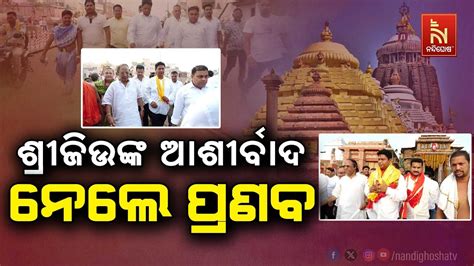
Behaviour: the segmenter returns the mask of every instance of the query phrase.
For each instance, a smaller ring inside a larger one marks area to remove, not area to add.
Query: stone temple
[[[435,117],[438,124],[443,123],[443,117],[439,85],[436,70],[430,63],[429,57],[421,57],[421,40],[416,34],[410,22],[408,6],[404,3],[400,9],[401,18],[396,27],[397,33],[384,43],[382,47],[377,50],[378,65],[373,73],[373,77],[380,81],[381,88],[390,84],[390,79],[393,72],[397,70],[400,76],[400,84],[407,86],[413,90],[415,98],[420,101],[425,108],[428,107],[431,112]]]
[[[408,132],[433,132],[438,130],[438,125],[436,122],[435,118],[430,111],[428,107],[423,108],[421,102],[416,99],[412,90],[404,85],[400,84],[400,77],[398,71],[395,69],[391,76],[390,84],[382,88],[386,99],[392,103],[395,110],[402,120]]]
[[[349,132],[358,133],[392,133],[407,132],[406,128],[390,104],[383,102],[383,94],[378,81],[373,78],[370,71],[362,72],[359,68],[359,61],[341,44],[332,41],[333,35],[327,22],[321,34],[321,41],[312,44],[308,47],[294,60],[292,69],[283,75],[283,83],[279,88],[277,109],[277,124],[279,133],[302,130],[315,132],[337,132],[347,125]],[[331,108],[314,106],[303,107],[306,105],[312,105],[310,98],[321,99],[319,103],[331,105],[331,101],[321,100],[325,97],[330,97],[339,111],[332,114],[320,114],[320,120],[317,114],[311,114],[319,108]],[[251,124],[251,128],[255,128],[266,123],[266,106],[262,106],[257,113]],[[317,86],[326,89],[309,90],[302,95],[302,89],[314,87],[315,81],[313,75],[314,70],[318,73]],[[332,124],[321,120],[335,118]]]

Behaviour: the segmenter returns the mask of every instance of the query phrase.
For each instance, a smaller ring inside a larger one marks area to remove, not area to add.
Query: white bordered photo
[[[221,124],[221,53],[219,49],[98,49],[89,48],[81,50],[81,128],[131,128],[135,129],[160,128],[220,128]]]

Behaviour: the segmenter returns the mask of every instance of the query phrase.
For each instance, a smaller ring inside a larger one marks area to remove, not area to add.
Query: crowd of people
[[[352,159],[344,160],[344,164],[336,169],[331,167],[323,168],[319,176],[320,219],[338,219],[342,220],[361,219],[384,220],[411,219],[421,220],[426,219],[471,219],[471,200],[470,156],[465,150],[459,150],[452,153],[449,160],[452,173],[445,178],[440,184],[425,172],[424,161],[420,158],[411,158],[409,171],[403,170],[392,162],[392,151],[383,149],[378,152],[378,168],[371,169],[365,165],[360,173],[358,163]]]
[[[97,13],[94,0],[84,0],[85,14],[76,20],[71,10],[64,10],[61,15],[61,23],[53,27],[41,56],[41,62],[47,63],[46,56],[53,44],[57,47],[56,66],[57,73],[63,81],[67,92],[71,93],[73,86],[71,81],[76,71],[76,65],[80,60],[81,48],[220,48],[222,53],[227,59],[226,67],[223,73],[223,80],[227,79],[229,74],[239,60],[238,82],[246,91],[257,82],[264,70],[273,66],[282,59],[287,50],[287,33],[286,26],[279,17],[272,14],[271,0],[258,0],[256,15],[243,22],[243,11],[237,7],[232,11],[232,20],[223,23],[213,15],[213,5],[205,4],[201,9],[197,6],[192,6],[187,9],[187,17],[182,17],[181,5],[174,5],[171,16],[162,22],[160,18],[151,14],[153,4],[151,0],[142,0],[138,14],[130,18],[122,16],[123,7],[118,4],[113,6],[114,16],[107,19],[104,15]],[[26,28],[21,22],[17,20],[15,12],[9,12],[7,18],[8,23],[0,28],[0,33],[7,34],[12,36],[20,34],[27,37]],[[21,39],[20,54],[26,50],[28,40]],[[47,29],[47,25],[43,23],[42,28]],[[204,16],[200,16],[202,9]]]
[[[178,78],[178,71],[171,71],[171,79],[165,76],[165,63],[159,61],[155,66],[155,72],[150,78],[144,75],[145,69],[143,65],[136,65],[136,77],[130,76],[130,67],[126,64],[119,65],[116,70],[117,78],[114,71],[111,67],[106,67],[103,72],[103,78],[93,72],[83,83],[83,126],[139,127],[151,126],[156,127],[170,126],[189,127],[219,127],[220,113],[220,95],[218,87],[208,80],[213,73],[206,66],[202,65],[195,66],[191,71],[191,82],[184,85]]]

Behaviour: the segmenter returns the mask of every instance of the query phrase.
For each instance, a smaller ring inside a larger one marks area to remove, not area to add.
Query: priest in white
[[[436,215],[436,219],[448,219],[452,220],[457,219],[471,219],[472,197],[472,181],[470,177],[471,170],[470,167],[470,156],[466,151],[460,150],[453,153],[450,158],[450,165],[452,173],[443,180],[440,187],[440,194],[437,205],[439,206]]]

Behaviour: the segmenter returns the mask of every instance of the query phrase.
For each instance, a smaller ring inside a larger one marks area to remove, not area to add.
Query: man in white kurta
[[[132,81],[136,82],[139,89],[143,96],[144,95],[145,95],[145,90],[148,85],[149,85],[150,79],[144,75],[144,72],[145,70],[143,65],[137,65],[136,70],[136,76],[132,78]],[[145,96],[144,99],[143,97],[144,103],[147,103]]]
[[[247,20],[243,29],[244,37],[244,46],[247,56],[248,73],[245,81],[243,81],[243,89],[247,92],[260,78],[265,69],[273,68],[277,65],[287,52],[288,44],[286,26],[282,23],[280,18],[272,14],[272,0],[262,0],[258,2],[259,13]]]
[[[163,126],[168,114],[170,107],[174,102],[175,93],[173,88],[171,79],[164,77],[165,68],[165,64],[162,62],[158,62],[155,66],[156,72],[156,76],[151,79],[146,88],[145,93],[149,107],[152,126]],[[161,87],[162,91],[159,91]]]
[[[142,95],[136,82],[129,80],[128,75],[129,74],[127,65],[123,65],[119,67],[119,79],[111,83],[104,96],[102,101],[102,105],[105,105],[106,113],[106,120],[110,126],[121,127],[141,127],[142,125],[141,117],[144,114],[139,112],[139,107],[143,113],[143,104]]]
[[[329,179],[328,186],[328,195],[332,195],[332,191],[333,191],[337,183],[340,179],[336,174],[334,168],[326,168],[326,175],[327,175]]]
[[[320,172],[318,180],[318,184],[319,190],[318,188],[319,194],[319,202],[322,204],[327,201],[328,197],[327,187],[329,178],[324,174]],[[322,217],[322,212],[320,212],[321,216],[321,218],[325,218],[326,217]],[[323,205],[319,206],[322,207]]]
[[[181,16],[181,6],[179,5],[175,5],[172,12],[173,16],[170,17],[165,20],[163,28],[163,46],[165,47],[176,48],[176,40],[179,28],[180,23],[184,21],[184,20]]]
[[[160,19],[156,16],[151,15],[151,11],[152,5],[151,1],[143,1],[142,8],[142,12],[132,18],[129,25],[128,30],[127,39],[129,43],[130,48],[157,48],[160,44],[160,33],[162,29],[161,23]]]
[[[209,92],[207,97],[202,97],[200,101],[196,102],[189,107],[189,110],[186,115],[185,115],[181,124],[181,127],[190,128],[215,128],[219,127],[219,123],[220,101],[220,97],[218,93],[213,93]]]
[[[423,170],[423,159],[415,158],[410,161],[410,171],[404,177],[407,183],[407,199],[402,204],[400,215],[402,219],[430,219],[430,204],[439,192],[438,186],[433,186],[432,181],[429,177],[424,175]]]
[[[217,48],[221,47],[222,30],[221,25],[219,19],[212,16],[213,12],[212,4],[208,4],[204,6],[204,16],[199,19],[200,20],[198,21],[203,23],[207,29],[208,42],[209,48]]]
[[[334,189],[337,183],[340,179],[338,176],[336,176],[334,168],[330,167],[327,167],[325,171],[326,175],[329,179],[328,180],[327,190],[328,192],[328,196],[331,196]],[[335,219],[336,217],[336,208],[335,203],[331,201],[321,207],[322,216],[327,218],[330,219]]]
[[[177,92],[174,104],[174,111],[170,122],[174,125],[180,125],[182,120],[186,115],[190,106],[201,99],[201,97],[210,97],[209,95],[205,96],[212,88],[207,87],[208,75],[208,71],[207,67],[201,65],[193,68],[192,71],[192,82],[191,82],[179,89],[179,91]]]
[[[335,201],[337,198],[337,210],[336,219],[366,219],[365,211],[363,210],[365,207],[365,196],[364,191],[367,181],[367,177],[357,172],[357,163],[352,160],[344,160],[344,166],[346,170],[346,175],[341,178],[337,183],[328,201]]]
[[[398,169],[392,165],[392,151],[384,149],[377,152],[379,169],[378,167],[370,176],[364,191],[368,198],[367,213],[370,219],[387,220],[394,220],[398,219],[401,205],[401,202],[405,200],[407,196],[407,192],[406,181],[403,177]]]
[[[183,87],[183,84],[178,78],[179,73],[176,71],[172,71],[171,74],[171,85],[174,95],[173,94],[173,99],[177,98],[176,97],[176,95],[180,88]],[[172,105],[171,103],[170,109],[167,116],[168,116],[168,125],[171,125],[171,118],[174,111],[174,101]]]
[[[176,48],[209,48],[208,39],[208,35],[206,26],[202,22],[198,21],[199,11],[199,7],[190,7],[188,10],[188,20],[183,22],[179,24],[179,26],[176,38]]]
[[[149,103],[147,102],[147,98],[145,92],[147,86],[149,85],[150,79],[144,75],[145,69],[143,65],[137,65],[136,68],[136,77],[135,77],[131,80],[136,83],[139,88],[140,92],[143,96],[144,108],[144,116],[142,120],[142,126],[148,126],[149,120],[148,122],[149,112]]]
[[[110,48],[128,48],[127,33],[128,31],[129,19],[122,16],[122,6],[118,4],[113,6],[114,17],[107,19],[107,25],[109,26],[111,35]]]
[[[85,1],[85,8],[86,14],[78,19],[77,25],[79,31],[78,33],[81,37],[82,41],[81,48],[105,48],[109,46],[111,38],[109,25],[107,24],[107,20],[105,16],[96,12],[95,5],[94,1]]]
[[[425,186],[428,187],[431,192],[430,195],[429,205],[430,213],[430,219],[435,219],[436,211],[436,205],[439,197],[440,191],[440,187],[439,183],[425,173],[425,175],[427,178],[426,183],[425,181]]]

